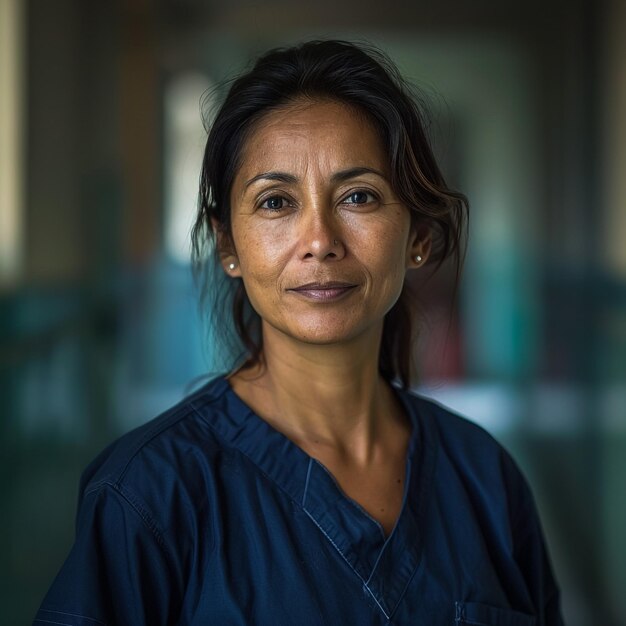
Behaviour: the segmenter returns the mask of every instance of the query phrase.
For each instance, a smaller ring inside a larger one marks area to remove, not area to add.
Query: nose
[[[301,226],[299,255],[302,260],[313,259],[320,261],[339,260],[345,256],[345,249],[339,226],[333,216],[323,211],[313,210],[307,219],[302,220]]]

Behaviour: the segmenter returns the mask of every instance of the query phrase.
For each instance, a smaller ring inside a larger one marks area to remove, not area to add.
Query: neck
[[[234,375],[232,380],[233,388],[268,422],[294,440],[304,444],[308,441],[325,444],[338,449],[350,449],[350,454],[366,459],[372,453],[376,441],[380,439],[386,426],[399,419],[400,412],[393,392],[379,373],[378,358],[383,325],[352,341],[330,345],[317,345],[298,342],[268,326],[263,329],[264,346],[262,363]]]

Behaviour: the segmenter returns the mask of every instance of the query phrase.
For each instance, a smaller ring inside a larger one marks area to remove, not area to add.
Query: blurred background
[[[194,210],[204,132],[198,106],[203,93],[242,68],[260,51],[314,36],[369,40],[388,52],[407,76],[422,88],[434,114],[430,132],[449,181],[469,196],[471,207],[470,243],[457,307],[451,310],[450,276],[446,271],[424,287],[424,322],[418,355],[422,390],[485,426],[512,451],[532,485],[539,506],[570,626],[626,625],[626,139],[626,3],[621,0],[441,0],[430,2],[318,1],[301,5],[285,0],[107,0],[0,0],[0,601],[2,625],[28,624],[71,544],[79,474],[88,461],[111,439],[152,417],[181,398],[196,377],[214,367],[214,355],[204,336],[190,273],[188,233]]]

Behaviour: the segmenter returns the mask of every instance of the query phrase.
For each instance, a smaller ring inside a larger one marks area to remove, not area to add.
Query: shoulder
[[[400,395],[413,421],[421,431],[425,440],[443,446],[451,455],[460,456],[480,454],[480,456],[486,455],[500,455],[504,450],[498,441],[481,426],[467,418],[462,416],[433,400],[413,392],[401,391]]]
[[[213,469],[230,448],[225,442],[226,428],[236,428],[237,412],[244,413],[241,406],[231,406],[233,399],[226,379],[218,378],[146,424],[129,432],[111,444],[88,466],[82,475],[74,544],[67,559],[45,599],[39,621],[49,620],[50,610],[58,611],[60,606],[69,616],[90,615],[104,623],[171,624],[179,612],[187,583],[185,577],[195,559],[205,559],[213,550],[216,541],[211,512],[219,498],[211,482]]]
[[[486,506],[501,502],[507,509],[513,523],[535,513],[533,497],[527,482],[517,463],[508,452],[492,435],[479,425],[432,400],[411,392],[401,392],[401,396],[419,430],[421,445],[431,450],[436,462],[435,476],[455,476],[467,491],[484,501]]]
[[[224,447],[218,424],[232,412],[227,392],[229,386],[227,381],[220,377],[209,382],[200,389],[154,419],[122,436],[108,446],[87,466],[81,478],[80,492],[82,497],[108,485],[120,490],[131,489],[144,490],[149,483],[163,484],[187,473],[192,474],[197,470],[198,463],[206,463]]]
[[[508,582],[513,585],[510,594],[528,593],[534,612],[542,616],[541,623],[562,624],[559,614],[559,594],[544,541],[543,532],[531,490],[525,478],[510,454],[482,427],[433,401],[412,393],[401,392],[401,396],[418,430],[417,444],[421,452],[421,458],[432,458],[430,500],[437,500],[437,505],[428,509],[437,529],[441,526],[449,533],[456,531],[464,546],[458,554],[467,553],[467,539],[475,528],[474,547],[479,551],[481,545],[487,546],[487,551],[473,561],[493,559],[500,572],[508,572]],[[522,583],[514,583],[521,576]]]

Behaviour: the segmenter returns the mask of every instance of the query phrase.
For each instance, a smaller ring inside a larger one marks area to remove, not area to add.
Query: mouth
[[[288,291],[310,300],[327,301],[337,300],[351,292],[358,286],[351,283],[337,281],[329,282],[314,282],[305,284],[294,288],[288,289]]]

